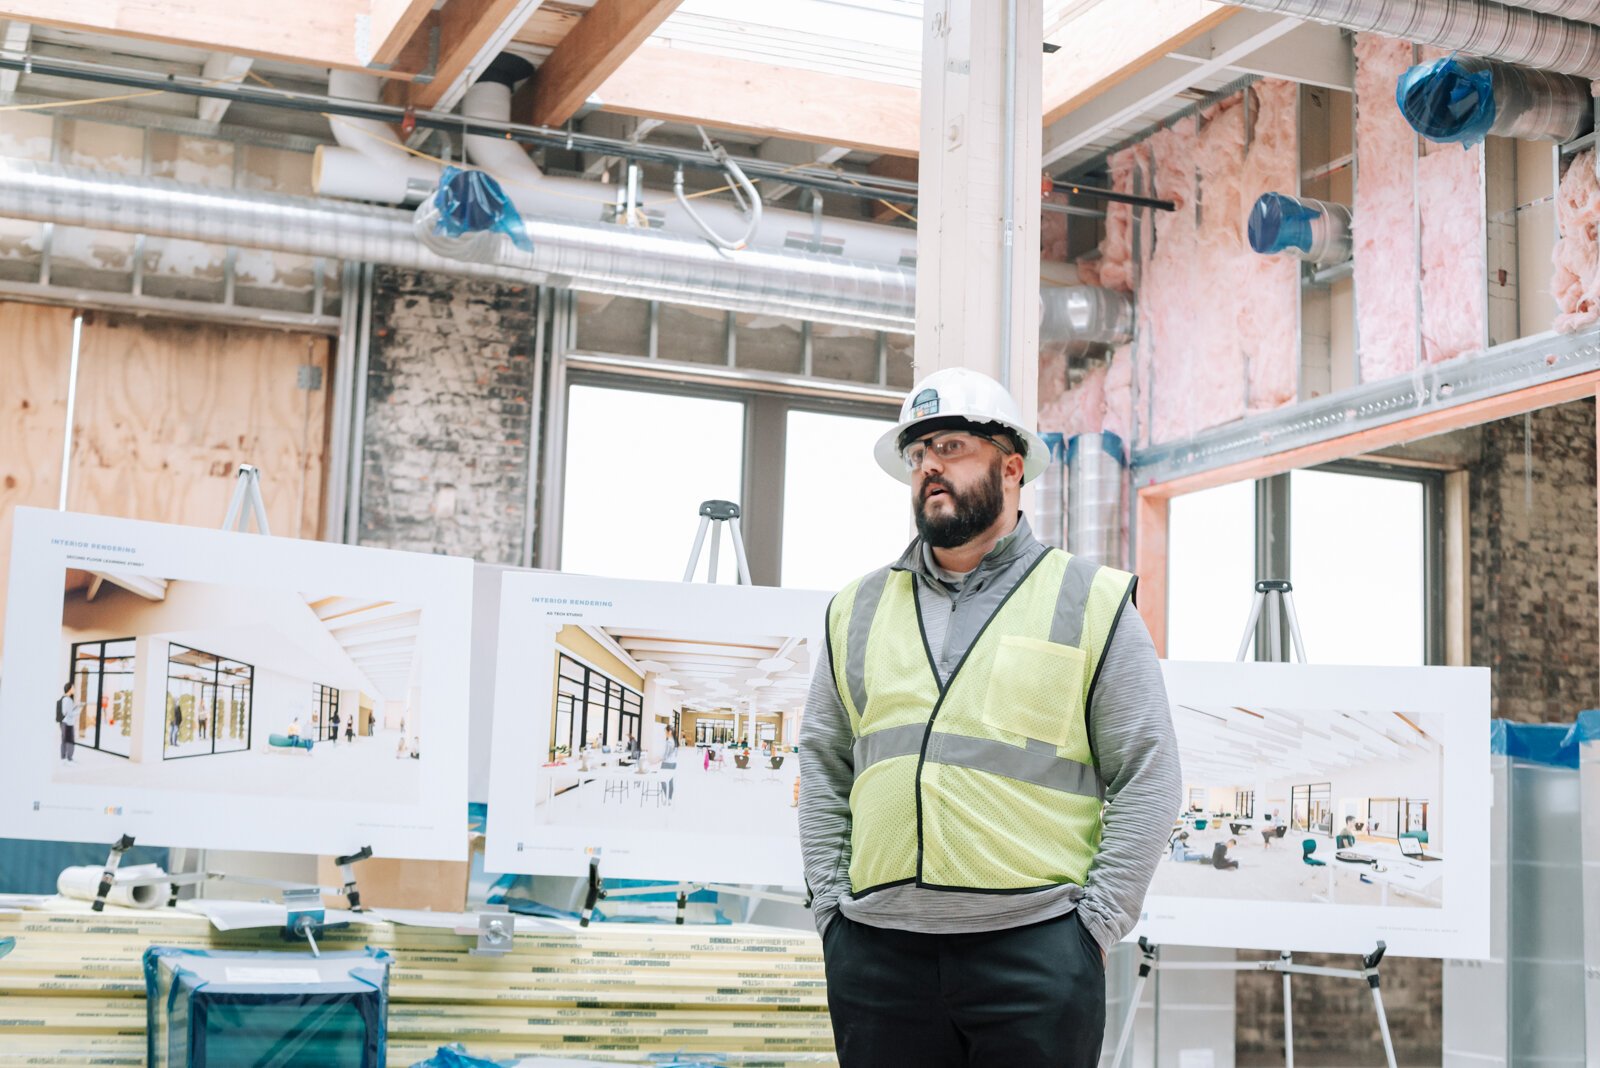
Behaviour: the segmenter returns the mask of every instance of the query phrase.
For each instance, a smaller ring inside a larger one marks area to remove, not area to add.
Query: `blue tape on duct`
[[[439,210],[434,233],[449,237],[459,237],[474,233],[497,231],[507,236],[521,251],[530,252],[534,250],[519,214],[496,180],[484,172],[446,166],[434,196],[434,205]]]
[[[1101,450],[1115,459],[1120,466],[1127,466],[1127,450],[1122,438],[1114,432],[1104,430],[1098,434],[1076,435],[1066,441],[1065,461],[1069,464],[1073,462],[1079,447],[1079,440],[1087,438],[1098,438]]]
[[[1247,229],[1249,242],[1253,251],[1267,256],[1293,249],[1310,252],[1313,245],[1311,222],[1320,214],[1315,209],[1308,207],[1292,196],[1275,192],[1267,192],[1259,197],[1250,211]]]
[[[1574,769],[1578,768],[1578,746],[1571,726],[1566,724],[1525,724],[1496,719],[1491,721],[1491,752],[1497,755],[1504,755],[1521,762]]]
[[[1052,461],[1059,463],[1063,461],[1065,454],[1065,439],[1063,434],[1058,432],[1044,432],[1039,435],[1049,449]]]
[[[327,953],[319,957],[287,952],[212,951],[152,945],[143,956],[147,1001],[147,1063],[152,1068],[218,1068],[229,1065],[269,1065],[273,1068],[324,1068],[333,1064],[350,1068],[381,1068],[385,1064],[389,954],[372,948],[360,953]]]
[[[1579,713],[1577,719],[1570,732],[1570,740],[1572,745],[1577,745],[1600,742],[1600,710],[1587,710]]]
[[[1443,143],[1459,143],[1466,147],[1482,142],[1492,126],[1497,113],[1491,70],[1469,71],[1451,56],[1409,68],[1396,83],[1396,102],[1401,112],[1415,131],[1428,140]]]

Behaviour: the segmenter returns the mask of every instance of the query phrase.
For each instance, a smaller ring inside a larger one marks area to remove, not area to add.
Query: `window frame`
[[[134,651],[129,658],[135,666],[126,673],[116,671],[117,675],[125,674],[129,675],[132,692],[138,692],[132,681],[136,678],[138,657],[136,638],[95,639],[72,643],[70,649],[71,676],[76,690],[79,678],[79,650],[86,647],[98,647],[93,675],[85,674],[81,677],[85,691],[92,681],[94,688],[94,740],[92,744],[86,743],[74,725],[75,733],[74,744],[125,759],[131,759],[131,736],[129,753],[121,753],[103,748],[100,743],[104,728],[101,705],[105,697],[107,646],[122,643],[134,643]],[[126,716],[132,723],[130,730],[137,730],[138,718],[134,713],[131,697]],[[81,722],[83,708],[89,704],[86,691],[84,699],[79,701]]]
[[[162,760],[187,759],[252,751],[255,706],[253,691],[255,666],[238,659],[176,642],[168,641],[163,697],[162,734]],[[167,744],[168,732],[166,700],[171,692],[173,650],[183,650],[212,658],[215,663],[211,669],[212,705],[209,711],[209,741],[212,745],[209,752],[174,755],[169,754]],[[248,709],[245,726],[245,745],[241,748],[218,751],[216,747],[222,666],[224,662],[237,664],[249,671],[245,686]]]
[[[784,501],[787,472],[787,436],[789,412],[800,412],[894,420],[899,410],[888,400],[826,398],[746,384],[711,385],[657,378],[625,371],[567,369],[560,383],[560,395],[551,402],[559,405],[559,440],[550,441],[551,469],[561,471],[560,485],[547,489],[542,517],[549,535],[542,539],[539,566],[560,570],[561,565],[571,388],[577,386],[735,402],[743,405],[741,500],[741,528],[752,582],[765,586],[779,586],[782,572]],[[736,567],[730,559],[718,567]],[[684,516],[685,530],[693,516]],[[685,541],[685,563],[690,545]]]

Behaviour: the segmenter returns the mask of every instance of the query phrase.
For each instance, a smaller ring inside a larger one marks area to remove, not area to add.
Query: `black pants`
[[[931,935],[871,927],[837,915],[824,934],[828,1000],[841,1068],[916,1065],[920,1068],[1095,1068],[1100,1058],[1105,1019],[1105,967],[1097,943],[1073,912],[1061,917],[1020,928],[971,934]]]
[[[61,737],[61,759],[72,760],[74,754],[75,740],[75,726],[70,722],[64,721],[60,723]]]

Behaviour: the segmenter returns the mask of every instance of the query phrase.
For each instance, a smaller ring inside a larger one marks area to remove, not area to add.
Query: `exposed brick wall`
[[[360,543],[403,550],[455,554],[495,563],[520,563],[528,480],[536,292],[533,288],[471,281],[412,271],[382,268],[376,272],[365,422],[364,461],[360,513]]]
[[[1525,424],[1522,416],[1496,422],[1485,427],[1482,462],[1471,470],[1471,539],[1472,663],[1491,667],[1495,716],[1522,722],[1570,721],[1580,710],[1600,707],[1600,569],[1597,564],[1596,425],[1594,403],[1580,400],[1531,414],[1531,464],[1525,464]]]
[[[1359,980],[1295,975],[1292,982],[1296,1064],[1311,1067],[1384,1064],[1384,1052],[1369,988]],[[1442,1044],[1441,961],[1410,958],[1387,958],[1381,966],[1382,992],[1397,1063],[1405,1068],[1440,1065]],[[1236,1063],[1242,1068],[1283,1064],[1282,978],[1277,973],[1240,973],[1236,981]],[[1343,968],[1359,967],[1355,955],[1306,954],[1295,954],[1296,963]],[[1240,951],[1240,959],[1268,959],[1276,955]]]
[[[1600,577],[1597,573],[1596,421],[1594,404],[1582,401],[1536,411],[1530,418],[1531,465],[1525,465],[1525,423],[1522,416],[1489,424],[1481,429],[1482,457],[1470,470],[1471,662],[1493,668],[1494,715],[1526,722],[1569,720],[1580,710],[1600,706]],[[1297,976],[1294,981],[1296,1062],[1310,1066],[1382,1063],[1382,1050],[1370,997],[1364,983]],[[1439,961],[1392,958],[1383,965],[1384,998],[1399,1063],[1438,1065],[1442,1043],[1442,969]],[[1242,973],[1236,982],[1237,1063],[1242,1066],[1282,1064],[1281,978],[1271,973]],[[1296,959],[1342,967],[1352,967],[1351,959],[1307,954]]]

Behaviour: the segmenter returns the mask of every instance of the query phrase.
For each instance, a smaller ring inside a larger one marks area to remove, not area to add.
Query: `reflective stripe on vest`
[[[857,895],[906,881],[937,888],[1007,891],[1083,882],[1099,842],[1102,785],[1094,768],[1086,712],[1100,660],[1134,584],[1133,576],[1054,550],[1044,551],[986,623],[962,661],[942,688],[917,613],[915,575],[887,567],[853,583],[835,599],[828,616],[836,686],[854,731],[855,782],[851,794],[852,823],[851,888]]]

